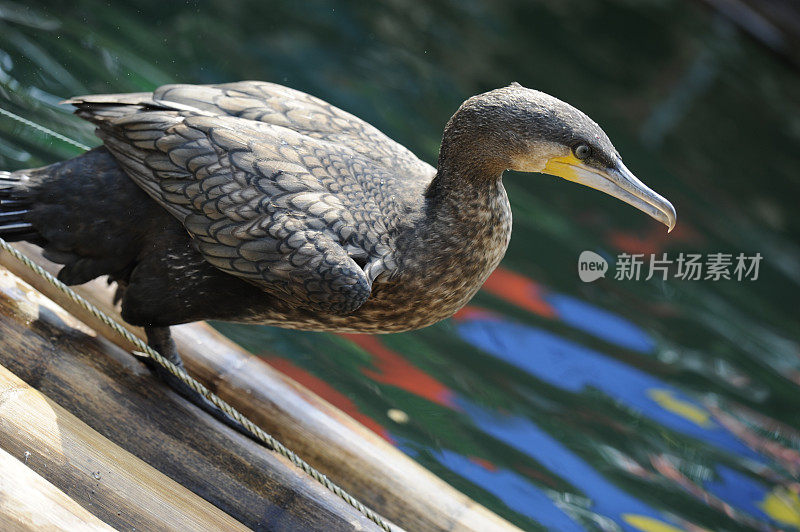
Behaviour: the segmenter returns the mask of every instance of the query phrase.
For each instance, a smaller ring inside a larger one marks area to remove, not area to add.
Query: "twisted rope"
[[[31,121],[13,113],[1,107],[0,108],[0,114],[5,116],[45,134],[49,135],[62,141],[72,145],[85,151],[87,151],[92,148],[52,130],[46,127]]]
[[[387,532],[392,532],[392,528],[376,513],[313,467],[237,410],[183,370],[164,357],[112,317],[108,315],[0,237],[0,249],[6,252],[46,281],[135,347],[137,352],[145,354],[170,373],[244,427],[255,440],[286,458],[314,479]],[[55,132],[0,108],[0,113],[85,150],[90,148]]]
[[[165,358],[122,325],[29,258],[0,237],[0,249],[8,253],[21,263],[46,280],[54,287],[134,346],[138,352],[144,353],[169,372],[243,426],[254,438],[268,448],[287,458],[306,473],[386,531],[391,532],[392,528],[377,514],[336,484],[246,417],[183,370]]]

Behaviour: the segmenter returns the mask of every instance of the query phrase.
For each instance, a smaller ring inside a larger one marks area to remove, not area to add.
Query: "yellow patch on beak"
[[[572,152],[567,155],[554,157],[548,160],[542,172],[547,174],[556,176],[571,181],[579,181],[579,176],[577,168],[584,164]]]

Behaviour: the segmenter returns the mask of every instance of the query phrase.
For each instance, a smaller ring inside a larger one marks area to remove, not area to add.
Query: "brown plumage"
[[[550,96],[516,84],[473,97],[463,104],[446,126],[436,170],[364,121],[305,93],[266,82],[241,82],[213,86],[167,85],[151,93],[84,96],[69,100],[79,116],[94,123],[104,146],[67,162],[0,176],[0,237],[38,242],[50,258],[65,265],[59,277],[72,285],[105,274],[119,282],[124,319],[147,328],[152,344],[166,352],[172,349],[165,326],[202,319],[219,319],[261,323],[299,329],[381,333],[421,328],[451,315],[470,300],[502,258],[511,236],[511,211],[501,177],[506,169],[550,172],[614,194],[672,226],[675,210],[628,172],[605,133],[582,112]]]

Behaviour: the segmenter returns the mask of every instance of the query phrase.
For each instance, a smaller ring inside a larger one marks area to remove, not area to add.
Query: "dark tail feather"
[[[39,245],[43,244],[44,240],[32,224],[25,219],[31,205],[25,194],[21,185],[21,178],[19,174],[0,171],[0,237],[7,241],[27,241]]]

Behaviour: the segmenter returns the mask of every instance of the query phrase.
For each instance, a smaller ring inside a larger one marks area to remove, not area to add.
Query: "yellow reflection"
[[[765,513],[778,522],[800,528],[800,499],[797,494],[782,487],[777,487],[771,491],[759,505]]]
[[[684,530],[650,517],[633,514],[623,514],[622,517],[625,522],[634,527],[644,532],[684,532]]]
[[[658,389],[649,389],[646,394],[663,408],[688,420],[704,428],[711,428],[714,424],[710,419],[710,415],[708,411],[689,402],[674,397],[672,392],[668,390]]]

